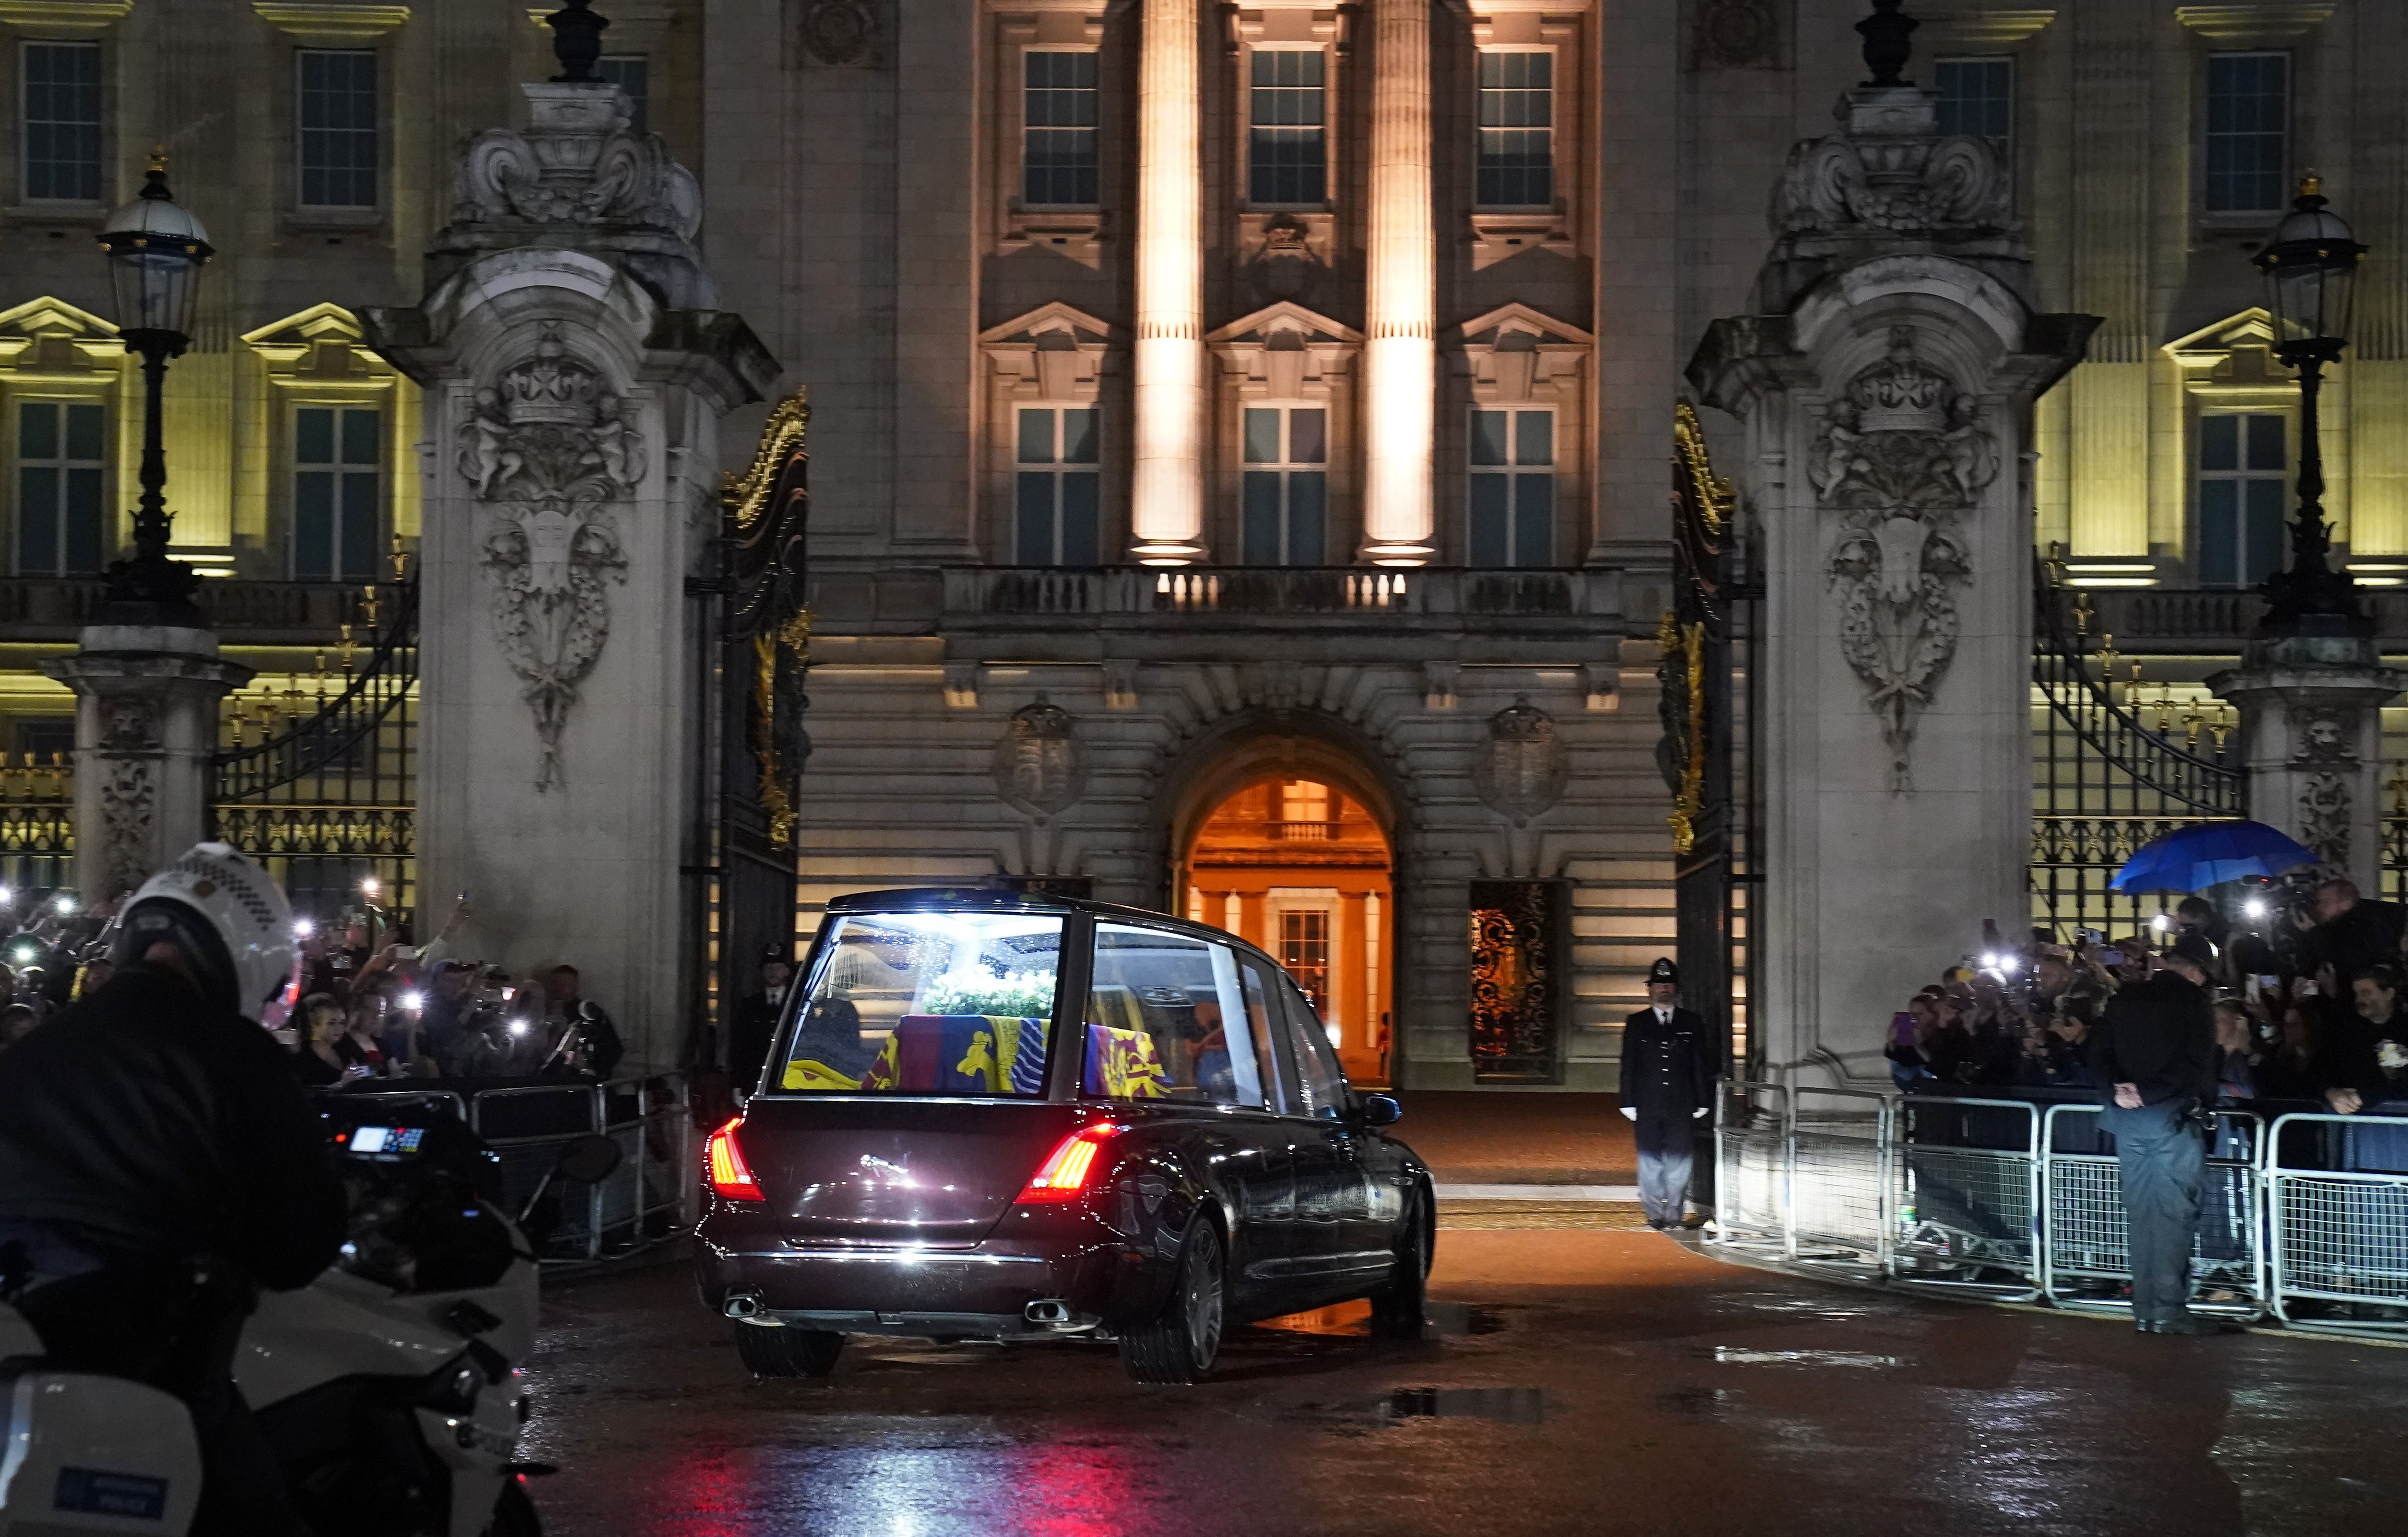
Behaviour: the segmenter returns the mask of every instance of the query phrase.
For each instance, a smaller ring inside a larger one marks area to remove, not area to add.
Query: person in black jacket
[[[2115,1138],[2128,1227],[2135,1324],[2143,1333],[2213,1334],[2219,1326],[2189,1313],[2190,1268],[2205,1176],[2205,1148],[2193,1112],[2215,1093],[2215,1034],[2206,984],[2208,958],[2204,938],[2185,934],[2146,980],[2126,985],[2110,1000],[2093,1044],[2092,1067],[2106,1095],[2101,1126]]]
[[[745,997],[738,1004],[732,1018],[729,1035],[729,1075],[735,1091],[747,1095],[753,1093],[767,1060],[793,970],[787,945],[772,945],[764,955],[759,967],[760,989]]]
[[[1619,1097],[1621,1114],[1636,1123],[1640,1185],[1642,1206],[1650,1228],[1662,1230],[1683,1224],[1692,1165],[1693,1122],[1705,1116],[1713,1102],[1716,1054],[1703,1019],[1696,1012],[1677,1007],[1678,970],[1670,959],[1658,957],[1647,976],[1650,1005],[1627,1018],[1622,1040]]]
[[[303,1532],[279,1468],[233,1382],[234,1352],[258,1290],[302,1287],[331,1263],[344,1237],[347,1205],[325,1133],[288,1059],[260,1021],[289,978],[294,958],[290,909],[260,867],[223,844],[200,844],[144,885],[124,912],[109,983],[0,1056],[0,1286],[61,1367],[129,1377],[176,1394],[192,1407],[204,1477],[193,1533],[278,1537]]]

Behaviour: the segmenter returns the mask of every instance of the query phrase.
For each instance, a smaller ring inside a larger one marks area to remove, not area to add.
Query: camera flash
[[[2172,923],[2167,914],[2160,912],[2152,917],[2151,922],[2152,929],[2161,933],[2167,931],[2172,927]]]
[[[69,913],[75,911],[77,904],[75,897],[69,894],[62,894],[54,898],[54,906],[57,912],[63,914]]]
[[[2267,913],[2267,905],[2262,899],[2253,898],[2245,903],[2244,910],[2247,915],[2253,918],[2263,918]]]
[[[314,925],[310,919],[304,917],[295,919],[293,926],[294,936],[297,939],[306,939],[310,937],[314,931]]]
[[[404,1009],[412,1012],[418,1012],[423,1004],[423,995],[414,990],[401,995],[399,1002]]]

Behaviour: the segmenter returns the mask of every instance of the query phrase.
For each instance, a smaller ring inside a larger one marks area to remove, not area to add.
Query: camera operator
[[[2315,891],[2315,927],[2300,937],[2300,970],[2317,977],[2327,996],[2345,996],[2355,978],[2370,970],[2399,967],[2403,928],[2401,909],[2391,903],[2364,900],[2353,880],[2336,875],[2321,883]]]
[[[345,1199],[320,1125],[285,1055],[261,1025],[295,963],[290,908],[260,866],[224,844],[200,844],[145,883],[127,906],[115,942],[116,975],[92,997],[0,1057],[0,1285],[60,1366],[130,1377],[175,1394],[190,1404],[204,1466],[193,1533],[253,1536],[301,1533],[278,1467],[232,1380],[233,1357],[258,1289],[303,1286],[332,1260],[344,1236]]]
[[[580,1073],[608,1080],[624,1050],[614,1026],[601,1007],[580,997],[580,976],[573,966],[563,964],[552,969],[546,976],[547,1057],[540,1071]]]

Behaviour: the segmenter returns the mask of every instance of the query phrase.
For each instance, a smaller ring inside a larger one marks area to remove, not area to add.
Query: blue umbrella
[[[2177,891],[2190,894],[2218,883],[2254,876],[2272,878],[2298,866],[2316,863],[2319,856],[2274,827],[2256,821],[2235,820],[2191,825],[2165,834],[2139,849],[2111,881],[2111,889],[2119,892]]]

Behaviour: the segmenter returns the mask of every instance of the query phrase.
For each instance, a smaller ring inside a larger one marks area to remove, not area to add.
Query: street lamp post
[[[2317,177],[2304,177],[2291,211],[2253,260],[2264,278],[2270,311],[2276,322],[2275,357],[2300,372],[2301,443],[2289,567],[2270,577],[2262,588],[2270,603],[2260,626],[2263,632],[2355,634],[2371,628],[2348,575],[2329,566],[2330,528],[2324,515],[2318,400],[2325,366],[2338,364],[2345,348],[2350,302],[2357,268],[2367,249],[2320,195]]]
[[[168,558],[172,519],[165,501],[165,470],[163,441],[163,390],[167,363],[188,348],[200,269],[214,252],[200,221],[174,200],[166,184],[164,153],[154,153],[141,193],[111,215],[98,238],[108,262],[122,338],[143,361],[146,409],[139,482],[142,490],[134,520],[134,554],[110,564],[107,598],[108,616],[118,621],[207,628],[207,620],[191,600],[199,580],[190,566]]]

